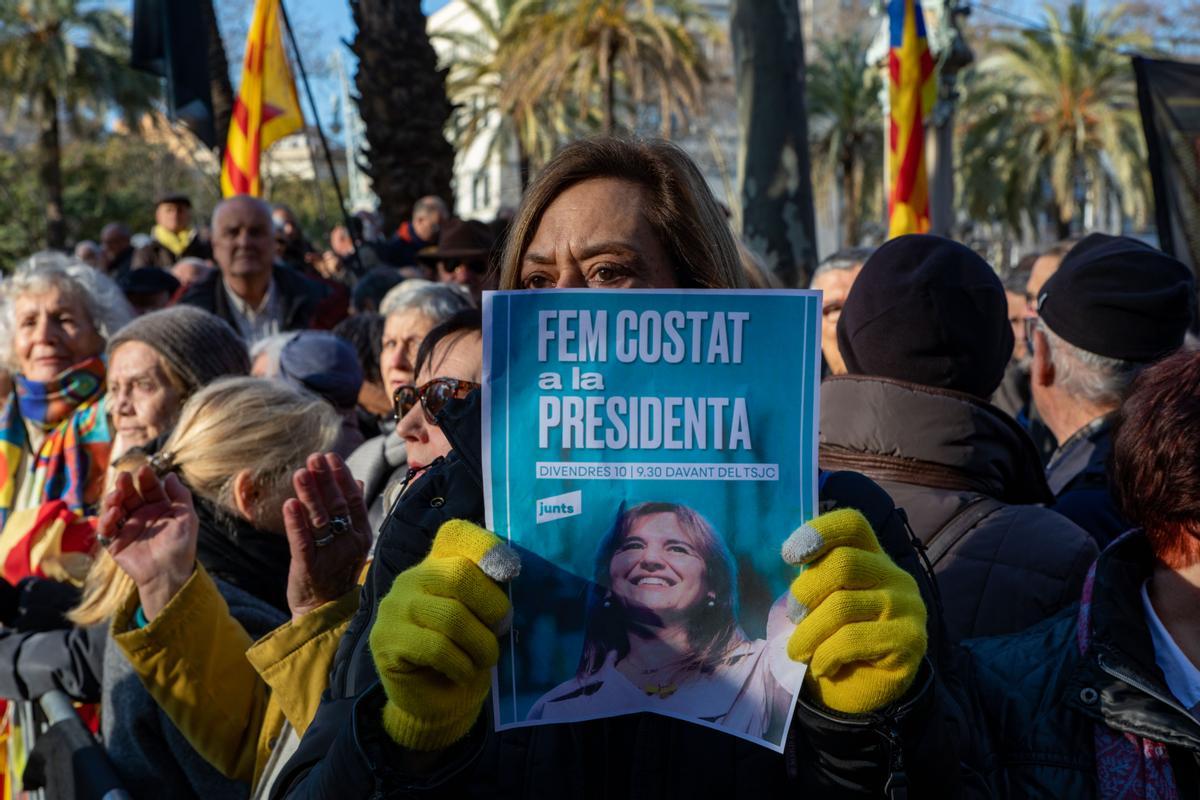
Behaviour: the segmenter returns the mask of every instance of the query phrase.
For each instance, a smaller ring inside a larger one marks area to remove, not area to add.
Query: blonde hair
[[[545,167],[530,186],[510,228],[501,260],[500,289],[521,289],[521,263],[547,208],[562,192],[584,181],[596,178],[617,178],[637,184],[646,193],[645,217],[668,255],[682,288],[744,288],[748,284],[735,240],[724,214],[693,160],[678,147],[665,141],[597,137],[568,144]]]
[[[175,471],[192,492],[230,514],[238,514],[233,498],[235,478],[243,470],[249,470],[258,492],[260,509],[281,502],[290,489],[291,474],[302,466],[310,453],[328,450],[338,438],[342,421],[329,404],[314,395],[281,382],[247,377],[220,378],[195,394],[184,405],[178,423],[153,463],[164,470]],[[101,549],[85,579],[82,602],[68,616],[76,625],[92,625],[111,618],[134,587],[133,581],[120,569],[106,550]],[[120,472],[133,471],[150,460],[136,450],[114,462],[107,479],[111,487]]]

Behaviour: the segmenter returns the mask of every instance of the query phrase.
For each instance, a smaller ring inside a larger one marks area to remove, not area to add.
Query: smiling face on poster
[[[484,462],[488,525],[522,550],[523,573],[509,586],[514,614],[513,630],[504,640],[493,693],[498,728],[649,712],[694,721],[780,750],[805,668],[786,656],[786,591],[794,572],[781,561],[778,548],[790,532],[815,515],[820,295],[811,291],[561,291],[487,293],[484,298]]]

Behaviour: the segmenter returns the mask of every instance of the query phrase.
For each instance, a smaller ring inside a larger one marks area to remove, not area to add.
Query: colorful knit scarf
[[[1166,744],[1117,730],[1097,722],[1094,727],[1094,739],[1097,798],[1101,800],[1180,800]],[[1081,655],[1086,654],[1090,643],[1090,615],[1096,568],[1093,563],[1084,584],[1077,626],[1077,640]]]
[[[99,357],[79,363],[49,382],[36,382],[19,375],[14,376],[14,392],[0,410],[0,502],[0,530],[12,514],[18,501],[18,485],[22,485],[21,494],[31,496],[24,484],[31,482],[39,504],[62,499],[71,510],[82,513],[91,511],[100,498],[112,437],[102,401],[105,388],[105,364]],[[37,452],[33,453],[26,426],[27,422],[44,431],[46,436]]]

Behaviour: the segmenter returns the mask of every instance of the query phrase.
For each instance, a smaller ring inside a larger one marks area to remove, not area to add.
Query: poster
[[[503,638],[492,691],[497,728],[576,721],[641,712],[655,713],[703,724],[781,751],[805,668],[786,656],[786,590],[795,572],[780,559],[780,546],[791,532],[816,514],[820,294],[806,291],[636,290],[559,290],[484,293],[483,435],[487,524],[521,552],[522,574],[508,586],[513,607],[513,629]]]

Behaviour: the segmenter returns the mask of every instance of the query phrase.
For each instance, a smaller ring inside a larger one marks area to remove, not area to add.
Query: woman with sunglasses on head
[[[648,713],[495,733],[487,700],[499,648],[497,635],[511,611],[502,583],[518,572],[520,555],[480,526],[484,515],[479,391],[456,397],[478,380],[478,362],[465,360],[466,334],[458,342],[431,347],[433,359],[399,400],[411,407],[400,426],[416,439],[432,436],[427,410],[452,450],[413,481],[383,522],[357,614],[343,637],[324,699],[299,748],[277,779],[272,798],[332,798],[355,796],[516,797],[652,797],[875,796],[906,781],[918,796],[934,796],[952,785],[956,754],[946,741],[926,741],[920,733],[940,702],[925,662],[927,582],[899,515],[884,492],[862,476],[838,472],[823,480],[822,507],[849,506],[817,518],[794,534],[806,543],[784,549],[791,563],[806,563],[791,591],[813,611],[793,631],[788,654],[813,665],[786,744],[789,757],[697,725]],[[669,143],[602,138],[570,144],[547,165],[530,187],[506,239],[500,277],[501,289],[584,288],[744,288],[747,283],[729,225],[692,160]],[[862,597],[852,621],[837,603],[822,602],[830,595]],[[842,625],[854,623],[868,649],[836,637]],[[888,745],[900,730],[912,734],[903,750]],[[763,532],[773,550],[788,536],[782,532]],[[440,387],[429,376],[455,377],[458,382]],[[862,574],[870,574],[872,591],[863,593]]]

